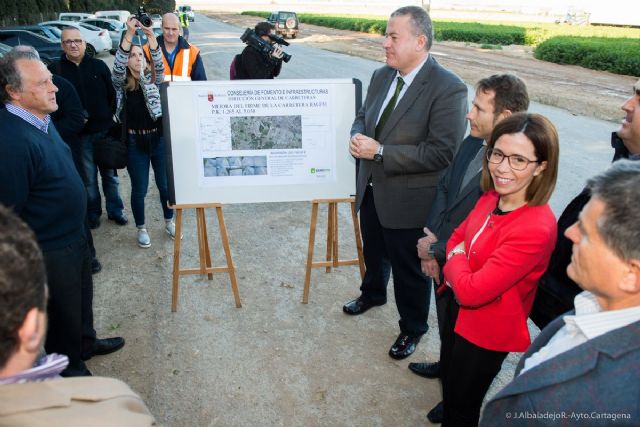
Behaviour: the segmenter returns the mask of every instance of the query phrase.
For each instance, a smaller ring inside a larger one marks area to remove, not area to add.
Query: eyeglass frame
[[[60,42],[63,44],[70,47],[71,46],[75,44],[77,46],[83,45],[84,41],[83,39],[67,39]]]
[[[521,171],[526,170],[528,166],[532,163],[540,163],[540,160],[531,160],[524,156],[519,154],[506,155],[502,151],[498,149],[498,153],[503,156],[500,162],[494,162],[490,160],[491,156],[495,151],[495,148],[490,148],[486,150],[485,158],[486,157],[488,163],[498,165],[503,163],[506,157],[508,164],[510,168],[517,171]],[[528,163],[524,167],[520,169],[513,166],[511,159],[513,157],[518,157],[524,159]]]

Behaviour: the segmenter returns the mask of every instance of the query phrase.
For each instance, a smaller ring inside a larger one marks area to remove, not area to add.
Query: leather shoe
[[[119,350],[124,347],[125,343],[124,338],[120,337],[111,337],[113,338],[96,339],[93,346],[93,350],[92,355],[104,355],[112,353]]]
[[[416,337],[412,336],[402,333],[400,333],[398,337],[390,349],[389,352],[390,357],[400,360],[405,358],[413,354],[419,341],[420,341],[420,337]]]
[[[98,259],[97,258],[93,258],[91,262],[91,270],[92,274],[96,274],[100,272],[102,270],[102,266]]]
[[[431,363],[417,363],[411,362],[413,363],[409,363],[408,368],[414,373],[422,377],[434,379],[440,377],[440,366],[439,362]]]
[[[125,215],[120,214],[122,215],[116,216],[108,215],[108,219],[113,221],[117,224],[121,226],[128,224],[128,220]]]
[[[444,414],[444,410],[443,403],[441,400],[437,405],[428,412],[427,417],[427,418],[431,423],[435,424],[439,424],[443,422]]]
[[[343,307],[343,312],[350,315],[357,315],[365,313],[368,310],[373,307],[378,306],[384,305],[387,301],[380,303],[373,303],[360,297],[347,303]]]

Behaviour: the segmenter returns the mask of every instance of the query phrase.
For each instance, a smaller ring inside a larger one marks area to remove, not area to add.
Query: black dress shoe
[[[113,338],[96,339],[93,347],[93,355],[104,355],[112,353],[121,349],[125,344],[124,338],[120,337],[111,337]]]
[[[122,215],[116,216],[108,215],[108,219],[113,221],[117,224],[121,226],[128,224],[128,220],[125,215],[120,214]]]
[[[441,400],[437,405],[428,412],[427,417],[427,418],[431,423],[436,424],[440,424],[443,422],[444,414],[444,410],[443,403]]]
[[[393,358],[398,360],[403,359],[411,355],[415,350],[417,345],[421,338],[408,335],[401,333],[396,340],[392,346],[389,351],[389,355]]]
[[[100,217],[96,217],[98,218],[90,219],[88,220],[90,229],[97,229],[100,225]]]
[[[408,368],[414,373],[420,376],[427,378],[431,378],[431,379],[440,377],[440,366],[439,362],[431,363],[417,363],[411,362],[413,363],[409,363]]]
[[[92,274],[96,274],[100,272],[102,270],[102,266],[98,259],[97,258],[93,258],[91,262],[91,270]]]
[[[384,305],[387,301],[380,303],[373,303],[360,297],[347,303],[343,307],[343,312],[350,315],[357,315],[365,313],[368,310],[373,307],[378,306]]]

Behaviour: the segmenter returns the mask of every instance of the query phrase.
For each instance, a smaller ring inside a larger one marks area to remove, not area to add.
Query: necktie
[[[397,77],[397,83],[395,91],[392,97],[389,101],[383,112],[375,129],[375,137],[377,140],[387,120],[391,114],[395,107],[399,94],[404,86],[404,82],[401,77]]]

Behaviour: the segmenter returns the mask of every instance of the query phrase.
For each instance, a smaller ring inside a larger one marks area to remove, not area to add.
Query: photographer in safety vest
[[[164,81],[196,81],[207,80],[203,62],[198,48],[188,43],[180,34],[180,22],[177,16],[173,13],[166,13],[162,19],[162,30],[163,34],[157,38],[157,40],[162,51],[164,64]],[[144,46],[145,55],[147,59],[151,58],[148,44]]]

